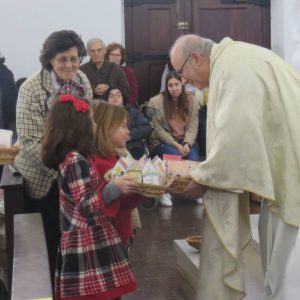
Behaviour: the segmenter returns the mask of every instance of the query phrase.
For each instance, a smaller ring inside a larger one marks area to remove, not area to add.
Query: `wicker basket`
[[[141,186],[142,190],[141,195],[145,197],[152,198],[157,198],[161,197],[164,193],[166,193],[169,187],[173,180],[173,178],[168,178],[165,185],[161,186],[159,185],[155,185],[143,183],[137,183]],[[108,181],[112,180],[111,179],[111,171],[109,170],[104,176],[104,178]]]
[[[200,236],[189,236],[191,237],[187,237],[186,240],[189,245],[194,248],[198,250],[199,250],[202,240],[202,237]]]
[[[14,161],[14,159],[17,154],[19,150],[19,147],[16,145],[12,145],[14,146],[8,147],[0,146],[0,165],[12,164]]]
[[[152,198],[158,198],[162,196],[163,194],[167,192],[168,186],[168,181],[167,184],[163,186],[148,184],[143,183],[139,183],[142,188],[142,190],[141,195],[145,197]]]
[[[176,176],[178,177],[174,177],[172,182],[168,188],[168,192],[176,194],[182,194],[185,189],[187,186],[191,181],[192,180],[191,177],[187,176]]]

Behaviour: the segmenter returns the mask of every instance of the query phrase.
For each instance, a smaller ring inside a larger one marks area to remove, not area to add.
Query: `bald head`
[[[97,68],[100,68],[104,62],[106,50],[104,42],[101,39],[97,38],[91,38],[93,39],[89,39],[87,43],[87,52],[90,57],[92,62],[96,65]]]
[[[179,72],[186,81],[196,86],[200,89],[207,87],[209,82],[210,66],[210,54],[214,43],[211,40],[192,34],[179,37],[175,42],[170,51],[171,62],[175,70]]]
[[[186,57],[191,53],[199,53],[207,57],[209,57],[211,52],[212,47],[214,42],[212,40],[201,37],[197,35],[191,34],[187,35],[185,35],[180,37],[176,40],[171,48],[170,52],[170,56],[171,58],[173,52],[176,51],[180,51],[183,56]]]
[[[88,49],[92,46],[90,45],[97,44],[101,45],[102,48],[105,48],[105,43],[99,38],[92,38],[88,40],[87,43],[87,49]]]

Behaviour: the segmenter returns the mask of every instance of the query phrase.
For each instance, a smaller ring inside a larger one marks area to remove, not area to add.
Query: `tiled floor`
[[[179,199],[175,199],[173,208],[167,208],[159,207],[155,210],[151,211],[142,211],[141,214],[143,229],[139,231],[133,245],[130,249],[130,256],[133,268],[137,281],[138,287],[137,291],[122,298],[125,300],[186,300],[185,294],[182,291],[182,279],[179,275],[176,269],[176,255],[174,249],[173,240],[180,239],[193,235],[198,235],[201,229],[201,220],[204,207],[191,201]],[[257,272],[259,268],[259,262],[253,249],[247,249],[249,261],[245,263],[250,266],[252,273],[248,273],[247,284],[250,284],[250,292],[246,299],[249,300],[261,300],[261,288],[252,283],[257,281]],[[0,219],[0,276],[1,270],[5,270],[5,246],[4,219]],[[251,211],[258,211],[259,206],[253,206]]]
[[[176,200],[173,208],[165,207],[159,207],[153,211],[141,211],[141,217],[143,228],[138,234],[133,245],[130,250],[130,256],[134,272],[137,280],[138,288],[137,292],[131,294],[123,298],[127,300],[138,300],[142,299],[161,300],[182,300],[186,299],[181,291],[179,283],[180,279],[176,270],[176,255],[173,244],[173,239],[182,239],[188,236],[199,234],[201,227],[201,220],[204,207],[188,200]]]
[[[174,204],[174,208],[167,208],[159,207],[154,211],[142,211],[141,216],[143,228],[138,234],[133,245],[130,250],[131,261],[138,285],[138,291],[123,298],[127,300],[138,300],[142,299],[157,300],[184,300],[188,299],[183,292],[187,287],[176,269],[176,256],[173,243],[174,239],[182,239],[188,236],[195,235],[199,235],[201,228],[201,220],[203,211],[203,207],[192,202],[177,199]],[[245,265],[247,269],[246,276],[246,281],[248,293],[246,300],[258,300],[262,299],[263,288],[261,283],[263,282],[259,255],[255,249],[248,246],[244,253]],[[260,205],[252,205],[252,212],[258,212]]]

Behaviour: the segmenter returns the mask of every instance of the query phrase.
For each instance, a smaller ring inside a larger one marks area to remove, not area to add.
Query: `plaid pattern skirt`
[[[71,231],[62,231],[61,242],[58,253],[55,281],[55,292],[57,300],[67,297],[73,297],[93,295],[99,294],[99,299],[109,299],[116,298],[137,288],[128,260],[125,248],[109,219],[103,218],[101,224],[78,229]]]

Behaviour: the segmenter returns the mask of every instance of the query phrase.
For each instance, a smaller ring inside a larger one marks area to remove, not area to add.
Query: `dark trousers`
[[[40,199],[36,199],[29,196],[25,194],[25,213],[41,213],[43,222],[47,246],[51,278],[52,286],[54,286],[55,265],[60,236],[59,215],[59,194],[58,185],[56,181],[52,186],[49,192],[44,198]]]
[[[7,290],[5,285],[2,280],[1,278],[0,281],[0,299],[3,300],[7,300],[9,299]]]

